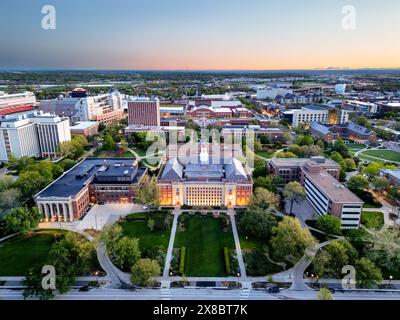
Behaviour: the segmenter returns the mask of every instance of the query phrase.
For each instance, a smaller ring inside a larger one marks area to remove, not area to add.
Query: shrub
[[[224,253],[225,267],[227,275],[230,275],[232,272],[230,262],[229,251],[227,247],[224,247]]]
[[[147,213],[143,212],[144,213],[137,213],[131,214],[126,217],[126,221],[129,222],[136,221],[140,221],[147,220],[148,218]]]
[[[179,272],[180,274],[184,274],[185,266],[185,262],[186,248],[184,247],[181,248],[180,257]]]
[[[339,218],[333,215],[322,215],[324,216],[320,216],[316,222],[316,228],[330,235],[340,235],[341,233],[341,222]]]

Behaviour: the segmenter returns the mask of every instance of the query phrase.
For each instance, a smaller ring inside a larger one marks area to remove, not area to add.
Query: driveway
[[[90,229],[101,230],[107,222],[112,224],[112,223],[116,222],[119,218],[135,212],[144,212],[142,205],[134,204],[107,204],[103,205],[95,205],[85,216],[79,223],[76,228],[80,230]]]

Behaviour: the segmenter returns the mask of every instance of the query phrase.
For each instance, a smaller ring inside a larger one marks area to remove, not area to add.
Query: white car
[[[146,204],[144,207],[143,205],[143,208],[141,209],[146,210],[149,208]]]

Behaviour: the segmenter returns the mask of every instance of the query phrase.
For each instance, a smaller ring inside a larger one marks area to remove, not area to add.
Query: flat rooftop
[[[311,161],[309,160],[316,162],[322,166],[323,167],[327,166],[340,168],[340,165],[333,160],[329,158],[319,157],[313,157],[311,158],[271,158],[270,162],[279,167],[286,167],[301,166],[305,165],[305,163]]]
[[[77,124],[75,125],[70,127],[70,129],[81,130],[87,129],[92,127],[98,125],[98,123],[94,121],[89,121],[85,122],[77,122]]]
[[[305,175],[317,185],[323,193],[330,198],[333,202],[338,203],[358,203],[362,204],[364,202],[354,194],[342,184],[333,177],[327,172],[324,170],[320,170],[322,171],[316,173],[312,173],[305,169],[304,171]]]
[[[62,198],[72,197],[78,194],[87,184],[92,182],[93,177],[97,174],[104,175],[110,174],[112,176],[119,175],[124,176],[126,171],[131,174],[136,168],[134,165],[135,159],[133,158],[87,158],[68,171],[36,195],[37,198],[57,197]],[[146,168],[139,168],[135,177],[132,183],[139,181],[141,177],[145,172]]]

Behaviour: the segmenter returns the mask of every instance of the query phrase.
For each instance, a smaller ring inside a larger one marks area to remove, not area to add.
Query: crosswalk
[[[248,300],[251,292],[251,289],[247,288],[244,288],[240,290],[239,300]]]
[[[171,293],[170,288],[161,288],[161,300],[171,300]]]

